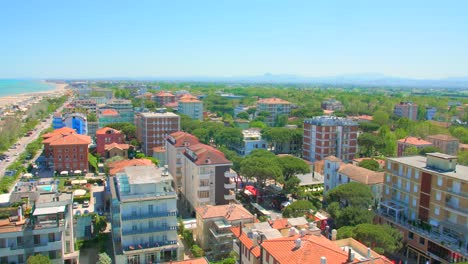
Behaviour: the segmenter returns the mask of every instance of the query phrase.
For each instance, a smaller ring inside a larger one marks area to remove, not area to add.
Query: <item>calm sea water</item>
[[[4,79],[0,79],[0,97],[5,96],[34,92],[47,91],[55,89],[55,86],[53,85],[42,82],[39,80],[18,80]]]

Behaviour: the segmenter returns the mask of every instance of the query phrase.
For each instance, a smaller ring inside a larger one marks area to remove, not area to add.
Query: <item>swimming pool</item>
[[[43,191],[47,192],[51,192],[52,190],[52,185],[41,185],[37,186],[37,188]]]

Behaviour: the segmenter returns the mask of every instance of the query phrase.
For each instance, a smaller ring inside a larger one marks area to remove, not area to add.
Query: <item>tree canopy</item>
[[[126,139],[129,140],[136,138],[136,126],[133,124],[125,122],[122,122],[118,123],[112,123],[107,125],[107,127],[113,128],[122,131],[122,133],[126,135]]]
[[[278,160],[280,167],[281,165],[284,181],[288,181],[291,177],[297,174],[303,174],[308,173],[310,172],[310,168],[308,164],[303,160],[294,156],[286,155],[287,156],[278,157]]]
[[[331,203],[336,202],[340,203],[341,207],[352,206],[365,208],[369,208],[373,203],[373,196],[371,191],[369,187],[363,184],[355,182],[351,182],[339,186],[333,189],[326,194],[326,199],[327,203]]]
[[[372,159],[365,159],[360,162],[359,162],[358,166],[374,171],[378,171],[380,169],[379,164],[376,160]]]
[[[310,201],[306,200],[297,200],[299,201],[295,201],[288,206],[284,208],[282,213],[283,217],[287,218],[292,217],[297,217],[304,216],[305,214],[310,212],[310,210],[314,211],[317,210],[314,205]]]
[[[278,180],[282,175],[282,170],[278,163],[275,155],[265,150],[260,149],[254,151],[243,159],[240,165],[241,174],[246,177],[250,179],[256,179],[258,184],[261,186],[265,186],[265,182],[267,179]]]
[[[52,264],[52,262],[49,258],[49,257],[39,254],[36,255],[32,256],[30,256],[27,260],[27,264]]]

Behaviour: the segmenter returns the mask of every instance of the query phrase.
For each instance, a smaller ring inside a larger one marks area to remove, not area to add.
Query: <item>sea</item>
[[[28,93],[47,91],[54,90],[55,86],[52,84],[46,83],[40,80],[33,80],[27,79],[29,80],[7,79],[0,79],[0,97]]]

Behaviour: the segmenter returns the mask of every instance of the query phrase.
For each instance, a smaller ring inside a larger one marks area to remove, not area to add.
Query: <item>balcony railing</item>
[[[468,210],[467,208],[463,208],[459,205],[456,205],[450,202],[447,202],[445,203],[446,207],[450,208],[459,212],[461,212],[468,215]]]
[[[225,189],[233,189],[237,186],[236,185],[235,183],[228,183],[230,184],[225,183],[224,186]]]
[[[177,240],[169,240],[165,241],[162,241],[150,243],[134,244],[136,245],[125,246],[123,251],[130,251],[141,250],[145,249],[154,248],[172,245],[177,245]]]
[[[224,175],[226,178],[233,178],[237,177],[237,174],[234,172],[225,172]]]
[[[200,172],[199,177],[200,180],[205,179],[209,179],[211,175],[211,173],[201,173]]]
[[[468,193],[464,192],[460,190],[461,191],[454,191],[454,189],[452,188],[447,188],[447,192],[448,192],[455,195],[465,197],[463,198],[468,198]]]
[[[177,216],[177,211],[168,211],[164,212],[156,212],[139,214],[131,215],[122,215],[122,220],[133,220],[146,219],[160,217],[164,217]]]
[[[124,235],[129,235],[142,234],[160,232],[164,232],[173,230],[177,230],[178,227],[176,226],[157,226],[155,227],[149,227],[141,228],[133,230],[123,230],[122,233]]]
[[[235,194],[227,194],[229,195],[224,195],[224,199],[227,200],[234,200],[235,198]]]

